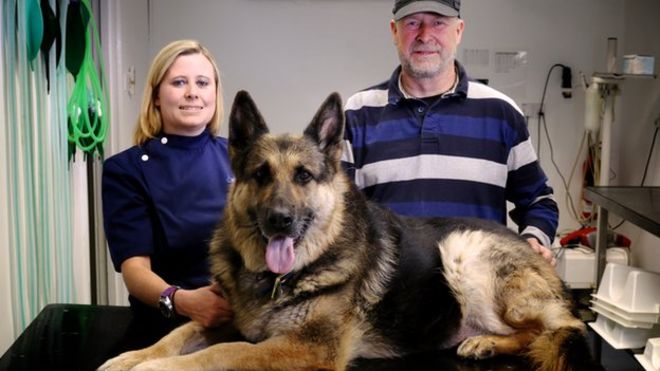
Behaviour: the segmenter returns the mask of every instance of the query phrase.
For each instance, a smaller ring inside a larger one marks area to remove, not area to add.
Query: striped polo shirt
[[[506,224],[506,200],[514,205],[510,215],[521,235],[537,237],[544,245],[550,245],[556,231],[558,220],[558,209],[546,176],[541,168],[529,137],[526,123],[520,109],[509,97],[483,84],[469,80],[462,66],[456,62],[459,79],[454,90],[433,100],[406,98],[399,87],[400,66],[395,70],[389,81],[356,93],[347,100],[345,108],[346,124],[343,164],[358,186],[371,200],[384,204],[397,213],[418,216],[459,216],[485,218]]]

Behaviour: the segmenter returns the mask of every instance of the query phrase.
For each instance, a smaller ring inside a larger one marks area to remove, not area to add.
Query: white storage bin
[[[605,303],[594,300],[590,309],[599,314],[604,316],[625,327],[632,328],[652,329],[656,322],[657,315],[641,316],[632,315]],[[653,319],[650,322],[649,319]]]
[[[638,361],[644,368],[647,371],[660,371],[660,338],[653,338],[647,340],[646,346],[643,354],[636,354],[635,357]]]
[[[556,271],[569,288],[574,289],[582,289],[593,288],[595,283],[595,254],[592,248],[583,246],[572,248],[566,248],[560,247],[556,248],[557,254],[557,260]],[[606,262],[627,265],[629,261],[629,249],[621,247],[611,247],[606,250]]]
[[[656,326],[650,329],[627,328],[599,314],[595,322],[590,322],[589,326],[593,328],[595,332],[610,344],[614,349],[634,349],[644,347],[647,339],[660,336],[660,327]]]
[[[660,313],[660,274],[643,270],[638,268],[611,263],[607,263],[597,293],[592,295],[598,300],[610,304],[630,313]]]

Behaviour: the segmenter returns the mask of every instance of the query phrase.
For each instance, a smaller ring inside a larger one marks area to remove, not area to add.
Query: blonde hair
[[[160,112],[155,105],[154,101],[157,96],[159,87],[167,72],[178,56],[182,55],[201,54],[207,58],[213,67],[215,76],[216,90],[216,109],[211,121],[207,124],[207,128],[212,135],[218,136],[220,132],[220,124],[223,116],[222,87],[220,80],[220,73],[217,64],[208,49],[195,40],[179,40],[170,43],[161,49],[154,59],[149,70],[144,90],[140,112],[133,137],[134,145],[140,145],[154,137],[161,132],[163,124]]]

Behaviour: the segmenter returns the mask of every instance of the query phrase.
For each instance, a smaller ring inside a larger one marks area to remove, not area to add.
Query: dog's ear
[[[229,130],[228,141],[230,146],[230,150],[237,151],[241,151],[247,149],[251,143],[252,143],[262,135],[268,133],[268,129],[251,96],[245,91],[241,90],[236,95],[232,107],[229,119]]]
[[[319,148],[327,155],[338,158],[341,156],[342,144],[344,129],[344,117],[341,98],[339,94],[335,92],[329,95],[318,110],[313,119],[304,132],[304,134],[318,144]]]

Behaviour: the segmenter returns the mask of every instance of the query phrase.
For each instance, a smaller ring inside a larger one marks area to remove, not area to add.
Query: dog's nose
[[[269,211],[267,220],[270,226],[274,229],[278,231],[282,231],[286,230],[291,227],[293,222],[293,218],[291,214],[288,210],[282,209],[273,209]]]

